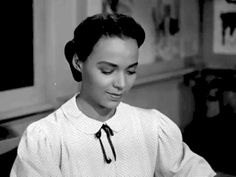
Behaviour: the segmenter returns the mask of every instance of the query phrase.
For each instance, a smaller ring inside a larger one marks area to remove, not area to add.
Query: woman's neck
[[[98,121],[104,122],[106,121],[114,115],[115,111],[115,109],[111,109],[105,108],[101,106],[97,105],[92,105],[89,101],[78,95],[76,98],[76,102],[77,106],[80,110],[82,112],[88,117]]]

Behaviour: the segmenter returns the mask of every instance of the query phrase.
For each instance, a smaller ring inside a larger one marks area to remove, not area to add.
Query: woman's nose
[[[123,90],[126,85],[126,77],[124,73],[118,73],[115,79],[114,83],[114,87],[120,90]]]

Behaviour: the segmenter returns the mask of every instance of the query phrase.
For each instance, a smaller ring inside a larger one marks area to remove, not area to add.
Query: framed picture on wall
[[[223,54],[236,54],[236,20],[235,22],[236,16],[236,3],[235,1],[225,0],[214,0],[214,22],[213,31],[214,29],[213,36],[213,49],[214,53]]]
[[[198,3],[194,0],[188,0],[187,2],[183,0],[152,0],[148,1],[144,0],[89,0],[87,6],[88,16],[100,12],[117,13],[115,12],[126,14],[131,16],[144,27],[146,35],[145,41],[140,50],[139,59],[141,75],[145,76],[151,74],[171,72],[180,69],[184,69],[184,60],[189,57],[196,56],[198,53],[199,38],[198,33]],[[186,11],[182,9],[186,7]],[[185,12],[189,13],[187,16]]]

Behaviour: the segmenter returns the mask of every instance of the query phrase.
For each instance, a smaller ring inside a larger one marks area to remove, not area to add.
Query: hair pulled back
[[[83,62],[85,61],[92,51],[94,46],[98,42],[100,38],[105,37],[131,38],[136,40],[139,48],[143,43],[145,38],[145,34],[144,30],[132,17],[122,14],[114,13],[116,14],[102,13],[88,17],[78,25],[74,31],[73,39],[67,42],[64,49],[65,56],[70,66],[72,73],[74,79],[79,82],[81,81],[81,73],[75,69],[72,63],[73,58],[75,55]]]

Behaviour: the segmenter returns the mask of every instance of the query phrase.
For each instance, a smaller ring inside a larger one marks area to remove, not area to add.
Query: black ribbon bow
[[[112,130],[107,124],[103,124],[99,131],[96,134],[95,132],[95,137],[98,138],[100,143],[104,158],[105,162],[109,164],[110,164],[112,160],[108,157],[107,157],[103,144],[101,140],[101,129],[103,129],[106,133],[108,141],[113,153],[115,161],[116,159],[116,153],[110,137],[111,136],[115,135],[114,134]]]

